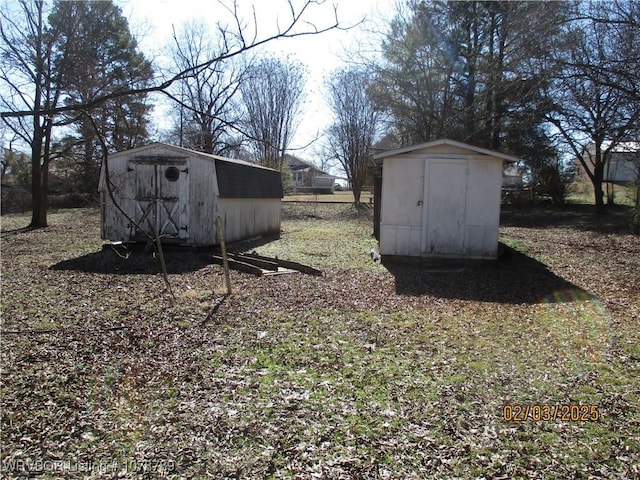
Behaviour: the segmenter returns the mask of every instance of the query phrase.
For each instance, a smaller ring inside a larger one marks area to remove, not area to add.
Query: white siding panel
[[[102,239],[112,241],[127,241],[129,236],[129,223],[125,216],[115,207],[107,188],[106,183],[105,172],[103,168],[99,187],[102,203],[101,207],[102,213]],[[109,179],[112,185],[112,189],[113,195],[118,205],[128,213],[132,212],[131,189],[129,182],[130,173],[127,170],[128,163],[126,158],[119,157],[109,161],[108,165],[109,173]]]
[[[381,224],[380,228],[379,251],[381,255],[395,255],[395,236],[396,226],[382,225]]]
[[[218,198],[216,215],[221,216],[225,230],[225,241],[231,242],[263,235],[279,233],[280,225],[281,203],[280,199],[258,199],[236,198]]]
[[[390,225],[382,225],[380,232],[380,255],[386,255],[409,256],[418,256],[421,254],[420,249],[420,242],[422,231],[421,227],[413,227]]]
[[[424,221],[422,251],[430,255],[464,255],[465,235],[465,215],[467,200],[467,160],[435,161],[426,161],[428,174],[425,183],[425,195],[426,213]]]
[[[424,162],[423,158],[412,156],[405,156],[397,158],[385,159],[382,192],[381,225],[421,226],[422,216],[424,196],[423,192]]]
[[[190,219],[189,223],[190,231],[190,242],[196,245],[204,245],[217,243],[216,237],[215,220],[215,205],[217,192],[217,188],[215,162],[196,157],[191,158],[190,179]]]
[[[474,158],[469,163],[468,202],[466,217],[466,224],[471,225],[498,225],[499,221],[501,184],[502,180],[502,162],[498,159]]]
[[[498,228],[493,226],[475,225],[468,225],[466,228],[466,255],[471,258],[495,258],[497,253],[498,241]]]
[[[640,178],[640,154],[624,153],[615,152],[611,154],[611,158],[605,166],[604,178],[606,181],[624,183],[632,183],[638,181]]]

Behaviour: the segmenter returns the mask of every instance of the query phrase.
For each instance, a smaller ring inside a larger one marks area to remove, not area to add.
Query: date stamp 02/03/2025
[[[506,404],[502,409],[503,419],[508,422],[543,421],[584,422],[594,422],[600,419],[599,405],[569,404]]]

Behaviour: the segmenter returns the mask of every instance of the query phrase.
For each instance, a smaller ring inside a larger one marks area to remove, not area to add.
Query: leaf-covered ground
[[[640,239],[629,234],[618,215],[600,219],[580,211],[512,211],[504,213],[501,241],[514,249],[497,263],[466,265],[381,265],[371,261],[371,218],[346,205],[284,204],[282,237],[254,248],[260,253],[303,262],[323,269],[324,276],[286,275],[260,278],[232,271],[233,295],[224,298],[221,268],[209,263],[206,251],[173,248],[166,252],[170,282],[176,299],[172,302],[152,256],[137,248],[125,259],[100,244],[97,210],[69,210],[51,214],[49,229],[17,231],[29,222],[26,216],[2,217],[2,341],[1,438],[2,478],[324,478],[335,479],[550,478],[640,478]],[[540,416],[544,406],[566,405],[566,419],[505,421],[517,405],[529,405],[529,414]]]

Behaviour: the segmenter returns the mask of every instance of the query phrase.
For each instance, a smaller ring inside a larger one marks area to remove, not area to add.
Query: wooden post
[[[169,280],[160,236],[159,224],[157,189],[153,202],[153,231],[154,237],[153,242],[159,257],[164,281],[174,303],[176,299],[171,287]]]
[[[225,276],[226,290],[226,294],[230,295],[232,292],[230,280],[230,275],[225,241],[224,236],[224,231],[221,217],[217,215],[216,221],[216,225],[217,235],[219,243],[220,243],[223,261],[223,268]]]
[[[174,303],[176,299],[171,287],[171,285],[169,281],[167,269],[160,238],[159,236],[156,236],[155,240],[154,240],[160,261],[163,277],[168,290]]]

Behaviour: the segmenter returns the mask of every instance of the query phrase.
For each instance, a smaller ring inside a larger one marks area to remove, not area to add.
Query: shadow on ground
[[[51,270],[59,270],[80,271],[88,273],[111,274],[154,274],[161,271],[159,257],[153,250],[142,245],[117,246],[105,245],[102,250],[79,257],[62,261],[50,267]],[[186,247],[168,246],[163,246],[163,251],[168,274],[176,274],[194,272],[212,263],[207,256],[212,253],[216,253],[215,249],[198,249]]]
[[[578,204],[569,204],[561,206],[555,206],[551,204],[533,207],[502,206],[501,210],[500,227],[542,228],[572,228],[584,231],[590,231],[602,233],[623,233],[631,230],[630,225],[631,208],[626,206],[609,206],[607,215],[596,215],[594,205]]]
[[[62,261],[49,268],[53,270],[59,270],[80,271],[88,273],[113,274],[154,274],[161,271],[159,257],[151,246],[143,243],[117,245],[105,244],[101,251]],[[211,258],[212,254],[221,255],[220,247],[188,247],[173,245],[163,245],[163,251],[168,274],[191,273],[214,263]],[[237,253],[249,251],[277,239],[279,235],[269,235],[232,243],[227,246],[228,253]]]
[[[402,295],[420,296],[424,295],[445,298],[511,304],[525,303],[529,304],[566,302],[595,299],[593,295],[551,272],[545,265],[511,248],[501,245],[505,252],[498,261],[481,261],[425,263],[419,264],[384,260],[384,265],[395,278],[396,293]]]

